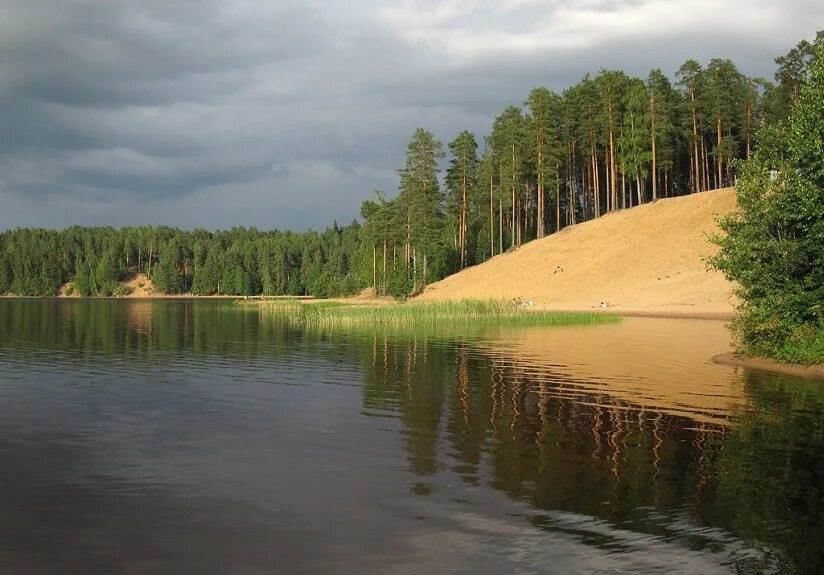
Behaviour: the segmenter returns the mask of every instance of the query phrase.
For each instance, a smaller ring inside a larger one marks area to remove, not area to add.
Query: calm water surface
[[[226,302],[62,301],[0,300],[0,573],[538,573],[821,573],[824,565],[824,384],[711,364],[709,358],[730,345],[723,323],[709,321],[629,319],[619,325],[578,328],[501,330],[458,337],[433,334],[324,334],[287,327],[269,315]]]

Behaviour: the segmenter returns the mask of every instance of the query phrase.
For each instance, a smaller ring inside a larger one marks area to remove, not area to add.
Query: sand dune
[[[716,218],[733,210],[736,204],[734,190],[729,188],[662,200],[607,215],[596,220],[569,227],[548,237],[527,243],[513,252],[499,256],[430,285],[417,299],[422,300],[453,300],[471,298],[519,298],[533,302],[536,308],[566,310],[602,309],[601,302],[606,302],[609,310],[630,314],[728,318],[734,310],[733,286],[720,272],[708,269],[705,259],[718,249],[707,238],[717,231]]]

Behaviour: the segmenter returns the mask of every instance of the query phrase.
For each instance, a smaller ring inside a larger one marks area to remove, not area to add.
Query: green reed
[[[556,326],[589,325],[618,322],[618,315],[592,312],[561,312],[534,310],[513,300],[462,300],[447,302],[399,302],[376,305],[333,302],[302,303],[294,301],[264,301],[259,304],[262,309],[281,315],[288,321],[308,326],[331,328],[366,327],[370,326],[389,327],[430,327],[479,326],[498,327],[521,326]]]

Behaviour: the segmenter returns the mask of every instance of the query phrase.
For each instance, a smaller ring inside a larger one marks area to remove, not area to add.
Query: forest
[[[159,292],[171,294],[190,293],[200,295],[230,294],[234,295],[275,294],[328,296],[355,292],[362,287],[362,274],[358,273],[361,225],[353,223],[345,227],[335,225],[322,232],[261,231],[253,228],[235,228],[226,231],[184,230],[160,226],[126,227],[122,228],[74,226],[63,230],[16,229],[0,233],[0,291],[29,296],[54,296],[65,282],[72,281],[74,290],[81,296],[97,295],[106,296],[127,295],[121,281],[141,273],[150,278]]]
[[[753,157],[757,132],[784,124],[809,78],[818,48],[824,45],[824,30],[811,41],[803,40],[777,60],[774,79],[746,77],[730,59],[713,59],[703,64],[689,58],[670,76],[655,68],[645,78],[633,77],[619,70],[604,69],[559,92],[536,86],[523,101],[507,107],[492,121],[491,132],[481,140],[469,131],[461,131],[445,146],[430,132],[420,127],[411,137],[399,175],[399,191],[393,198],[378,190],[361,207],[362,221],[317,232],[263,231],[252,228],[234,228],[226,231],[184,230],[161,226],[123,227],[72,227],[60,230],[17,229],[0,232],[0,292],[26,296],[53,296],[69,281],[78,295],[126,295],[122,281],[142,273],[151,278],[157,290],[168,294],[299,295],[327,296],[349,294],[371,286],[377,293],[403,297],[420,291],[428,283],[574,224],[656,199],[729,186],[735,183],[740,161]]]

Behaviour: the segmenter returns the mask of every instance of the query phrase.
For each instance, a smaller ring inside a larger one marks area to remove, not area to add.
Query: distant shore
[[[19,296],[11,294],[2,294],[0,299],[52,300],[79,300],[83,299],[90,300],[124,300],[128,301],[141,300],[164,300],[187,299],[196,299],[200,300],[219,299],[224,300],[228,299],[257,301],[280,300],[319,301],[325,301],[312,296],[278,295],[280,296],[240,295],[219,294],[209,295],[185,294],[162,294],[140,295],[110,296],[49,296],[45,297],[37,296]]]

